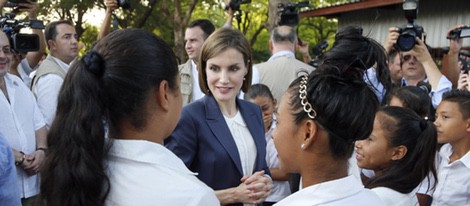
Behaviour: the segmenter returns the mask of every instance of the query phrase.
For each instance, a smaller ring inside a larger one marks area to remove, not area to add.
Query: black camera
[[[246,4],[251,3],[251,0],[230,0],[229,6],[228,4],[225,9],[227,10],[229,8],[233,10],[234,11],[239,11],[240,9],[240,5],[242,4]]]
[[[423,27],[416,24],[415,25],[415,20],[417,17],[417,2],[414,0],[406,0],[403,4],[403,9],[408,22],[407,24],[401,27],[399,27],[399,32],[400,34],[397,40],[397,41],[396,45],[399,51],[408,51],[412,49],[416,43],[416,37],[417,37],[421,39],[424,33],[424,31]]]
[[[4,16],[0,17],[0,28],[5,32],[9,39],[11,47],[14,51],[19,52],[24,52],[35,51],[39,50],[39,36],[35,34],[29,34],[19,33],[20,29],[29,27],[33,29],[44,29],[43,21],[33,20],[26,22],[20,22],[14,18],[16,14],[8,13]]]
[[[130,9],[131,7],[130,0],[117,0],[118,6],[124,9]]]
[[[5,4],[5,7],[17,8],[21,7],[18,5],[21,3],[31,3],[27,1],[29,0],[10,0]],[[36,0],[30,0],[32,2],[36,2]]]
[[[278,17],[279,15],[278,25],[283,25],[294,26],[298,24],[299,22],[299,8],[306,7],[310,6],[308,1],[303,1],[305,2],[293,3],[289,3],[285,4],[281,3],[278,4]]]
[[[470,28],[469,26],[465,26],[463,27],[457,28],[449,32],[449,36],[448,34],[447,39],[451,39],[464,38],[470,37]]]
[[[459,54],[459,56],[458,61],[461,62],[462,66],[461,70],[464,71],[465,74],[468,74],[470,69],[470,51],[465,50],[461,50]]]

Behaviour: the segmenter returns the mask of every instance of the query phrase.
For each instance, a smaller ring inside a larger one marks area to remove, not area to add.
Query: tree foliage
[[[202,18],[210,19],[218,28],[223,26],[227,19],[227,15],[223,8],[224,0],[126,0],[131,3],[131,9],[120,8],[114,12],[119,28],[142,28],[154,32],[167,41],[173,47],[179,59],[184,62],[187,57],[184,47],[184,31],[189,22],[195,19]],[[248,4],[242,4],[239,17],[234,18],[233,28],[238,29],[244,33],[253,47],[255,61],[265,61],[270,56],[269,47],[269,32],[277,23],[277,4],[282,3],[296,3],[302,0],[253,0]],[[84,21],[84,15],[93,11],[100,11],[104,13],[104,5],[103,0],[80,0],[80,4],[75,0],[40,0],[39,13],[46,23],[59,19],[66,19],[74,22],[77,32],[88,49],[94,39],[92,35],[96,35],[97,29]],[[337,26],[336,20],[319,17],[313,18],[302,18],[297,28],[300,39],[312,45],[325,40],[332,42]],[[310,0],[311,8],[317,8],[348,0]]]

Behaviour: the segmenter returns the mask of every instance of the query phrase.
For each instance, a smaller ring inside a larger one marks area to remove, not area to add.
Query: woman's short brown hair
[[[216,56],[222,52],[230,48],[234,49],[240,52],[243,56],[246,67],[248,71],[244,79],[241,89],[243,92],[247,92],[251,85],[252,77],[252,53],[250,44],[241,32],[237,30],[226,28],[222,28],[217,30],[211,35],[207,39],[204,43],[202,47],[200,56],[198,60],[199,85],[201,90],[204,94],[211,94],[208,86],[207,81],[206,67],[208,59],[212,58]]]

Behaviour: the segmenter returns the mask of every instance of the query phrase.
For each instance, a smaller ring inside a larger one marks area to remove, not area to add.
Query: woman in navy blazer
[[[184,161],[187,167],[194,172],[198,172],[198,178],[214,189],[222,205],[231,204],[236,205],[261,203],[270,193],[272,184],[265,158],[266,153],[265,149],[264,128],[261,111],[256,105],[237,98],[240,89],[246,92],[251,85],[252,68],[251,49],[249,44],[241,32],[230,29],[220,29],[213,33],[205,42],[202,48],[198,66],[199,70],[199,87],[207,96],[184,107],[179,123],[170,138],[166,140],[165,145]]]

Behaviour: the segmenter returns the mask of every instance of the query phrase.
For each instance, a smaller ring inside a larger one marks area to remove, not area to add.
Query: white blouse
[[[236,115],[231,118],[224,116],[226,122],[233,137],[237,147],[240,157],[242,167],[244,175],[252,175],[257,154],[257,149],[255,143],[251,134],[247,127],[245,122],[239,111],[237,111]]]

